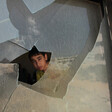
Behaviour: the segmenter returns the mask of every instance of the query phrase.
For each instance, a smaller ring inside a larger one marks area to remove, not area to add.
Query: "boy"
[[[31,50],[30,50],[28,55],[29,59],[32,63],[35,69],[36,69],[36,73],[34,75],[35,79],[34,77],[35,81],[34,82],[38,81],[43,75],[46,70],[47,70],[50,59],[50,57],[49,59],[47,53],[38,51],[36,47],[34,45]],[[50,55],[51,57],[51,52]]]

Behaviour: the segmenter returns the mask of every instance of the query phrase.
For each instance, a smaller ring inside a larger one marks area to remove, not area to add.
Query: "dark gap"
[[[104,9],[103,0],[88,0],[91,1],[96,2],[100,4],[103,17],[104,17]]]
[[[28,54],[29,52],[26,53],[18,57],[12,61],[10,62],[13,63],[18,63],[19,65],[19,79],[18,80],[25,83],[33,85],[31,84],[33,84],[37,82],[35,72],[36,70],[31,62],[28,57]],[[51,57],[51,53],[49,52],[45,52],[43,53],[47,54],[48,59],[50,62]]]

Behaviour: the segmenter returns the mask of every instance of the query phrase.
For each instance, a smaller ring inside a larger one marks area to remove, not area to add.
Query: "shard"
[[[0,112],[2,112],[7,104],[11,96],[16,88],[18,84],[18,74],[19,76],[18,71],[18,65],[16,64],[0,64]]]

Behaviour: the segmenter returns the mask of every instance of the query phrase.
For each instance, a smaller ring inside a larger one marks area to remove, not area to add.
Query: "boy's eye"
[[[43,57],[38,57],[39,62],[42,58]]]

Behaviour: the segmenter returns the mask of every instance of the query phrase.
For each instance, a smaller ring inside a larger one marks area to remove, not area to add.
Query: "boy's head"
[[[30,60],[35,68],[35,69],[39,70],[44,71],[47,69],[48,65],[48,59],[47,54],[43,52],[39,52],[35,46],[33,46],[33,47],[29,52],[28,56]]]

